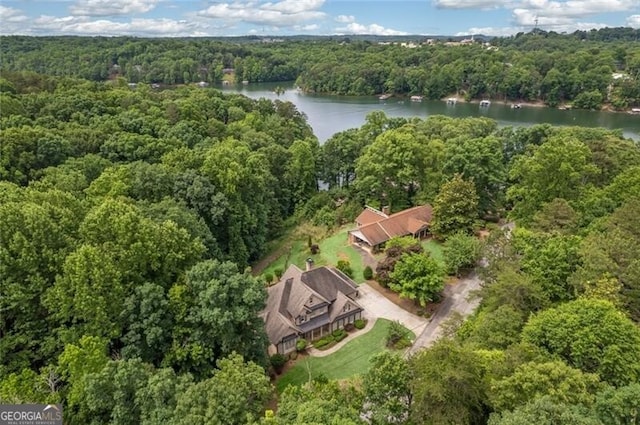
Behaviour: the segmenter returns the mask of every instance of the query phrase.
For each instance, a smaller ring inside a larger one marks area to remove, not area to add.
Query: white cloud
[[[634,28],[640,28],[640,15],[632,15],[628,17],[626,21],[627,25]]]
[[[439,8],[456,9],[472,9],[476,8],[487,9],[508,7],[511,1],[499,0],[434,0],[435,6]]]
[[[8,22],[13,23],[25,22],[28,18],[24,15],[23,16],[22,11],[17,9],[0,5],[0,20],[3,24]]]
[[[352,15],[338,15],[335,19],[336,22],[343,23],[350,23],[355,22],[355,17]]]
[[[583,21],[590,16],[604,13],[628,11],[638,5],[638,0],[570,0],[566,1],[548,0],[522,0],[520,7],[513,8],[513,20],[516,25],[530,28],[537,25],[541,29],[559,32],[572,32],[578,30],[586,30],[604,28],[606,24]]]
[[[25,34],[25,22],[28,21],[28,17],[24,15],[21,10],[0,5],[0,34]]]
[[[466,31],[456,33],[457,36],[483,35],[501,37],[514,35],[520,32],[529,32],[532,28],[529,26],[519,26],[517,27],[476,27],[470,28]],[[607,27],[608,25],[602,23],[580,22],[569,22],[571,23],[563,24],[559,23],[551,25],[547,25],[544,29],[550,31],[561,33],[565,32],[570,33],[580,30],[587,31],[595,28],[596,29]],[[538,25],[542,27],[542,20]]]
[[[77,0],[69,9],[72,15],[87,16],[112,16],[145,13],[150,11],[155,8],[159,0]]]
[[[335,29],[336,32],[342,34],[355,34],[378,35],[383,35],[387,36],[392,35],[406,35],[406,32],[389,29],[377,24],[365,25],[360,24],[356,22],[352,22],[345,27]]]
[[[259,3],[255,1],[238,1],[231,3],[218,3],[198,12],[198,16],[207,18],[239,21],[259,25],[269,25],[279,27],[300,25],[301,22],[312,20],[319,20],[325,18],[326,14],[318,10],[324,3],[324,0],[284,0],[274,3]]]
[[[631,10],[634,6],[638,6],[638,0],[573,0],[563,1],[541,0],[523,0],[521,7],[524,9],[535,10],[541,15],[550,16],[582,17],[602,13],[618,12]]]
[[[294,30],[299,31],[315,31],[319,29],[319,25],[317,24],[307,24],[309,25],[300,26],[298,25],[294,26]]]
[[[456,33],[455,35],[458,36],[484,35],[491,36],[510,36],[518,33],[519,32],[524,32],[528,30],[522,27],[473,27],[465,31]]]
[[[324,4],[325,0],[283,0],[276,3],[266,3],[260,7],[266,10],[273,10],[288,14],[303,13],[312,10],[317,10]]]
[[[63,17],[56,17],[43,15],[33,21],[32,30],[36,32],[42,32],[58,34],[109,35],[163,36],[169,37],[184,36],[203,36],[208,35],[206,29],[195,23],[182,20],[174,20],[165,18],[159,19],[133,19],[128,22],[118,22],[110,20],[92,20],[86,17],[67,16]]]

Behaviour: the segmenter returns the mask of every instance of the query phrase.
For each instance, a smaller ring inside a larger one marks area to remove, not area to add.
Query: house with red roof
[[[383,249],[387,241],[395,237],[412,236],[418,239],[423,239],[429,235],[429,228],[432,216],[432,208],[430,204],[425,204],[400,211],[393,214],[389,214],[388,206],[381,211],[367,205],[362,212],[356,219],[357,228],[349,232],[349,241],[373,252],[378,252]]]

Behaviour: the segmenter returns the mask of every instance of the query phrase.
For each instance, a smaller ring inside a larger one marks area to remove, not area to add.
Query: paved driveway
[[[417,316],[403,309],[390,301],[385,297],[366,283],[362,283],[358,288],[360,295],[357,301],[365,310],[364,316],[373,322],[375,318],[384,318],[392,321],[397,320],[407,328],[414,332],[416,336],[420,335],[428,324],[427,319]]]
[[[469,300],[471,292],[479,289],[481,285],[481,281],[474,270],[468,277],[461,279],[456,283],[452,285],[447,285],[445,288],[443,301],[429,323],[417,337],[415,342],[408,352],[409,355],[414,354],[418,351],[431,345],[438,339],[442,333],[442,323],[457,313],[464,317],[470,316],[481,301],[477,298]]]

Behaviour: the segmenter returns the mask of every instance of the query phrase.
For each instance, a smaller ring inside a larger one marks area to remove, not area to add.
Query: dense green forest
[[[338,133],[320,147],[303,115],[290,103],[246,98],[191,86],[159,91],[144,83],[131,90],[123,79],[101,82],[4,70],[0,82],[0,397],[3,402],[63,402],[66,424],[362,424],[363,414],[376,424],[632,424],[640,415],[640,148],[614,130],[539,126],[501,129],[489,118],[388,118],[381,111],[370,114],[362,127]],[[435,236],[450,240],[483,227],[494,229],[485,242],[481,308],[467,321],[449,323],[446,338],[408,360],[389,351],[373,358],[368,374],[339,383],[320,378],[302,387],[290,387],[278,396],[276,413],[267,410],[274,393],[269,377],[264,326],[257,314],[265,306],[265,282],[246,269],[288,225],[307,221],[330,228],[352,221],[365,203],[396,209],[433,202]],[[516,230],[507,233],[492,223],[501,217],[516,220]],[[11,38],[15,41],[49,44],[39,39]],[[155,41],[130,39],[129,46]],[[327,182],[328,190],[318,191],[318,181]]]
[[[185,84],[203,81],[218,85],[227,76],[237,81],[259,82],[294,81],[305,91],[349,95],[371,95],[385,92],[403,95],[422,95],[430,99],[439,99],[456,93],[467,99],[486,98],[517,101],[542,101],[552,106],[568,102],[577,108],[597,109],[606,103],[619,110],[640,106],[640,31],[627,28],[604,29],[587,32],[578,31],[570,35],[540,31],[482,42],[453,46],[440,38],[428,46],[424,37],[415,38],[417,48],[409,48],[397,43],[335,37],[306,40],[289,39],[274,43],[250,42],[244,39],[233,42],[205,39],[164,39],[45,37],[39,38],[15,36],[0,38],[1,67],[5,70],[28,71],[60,76],[74,76],[101,82],[121,75],[132,83]]]

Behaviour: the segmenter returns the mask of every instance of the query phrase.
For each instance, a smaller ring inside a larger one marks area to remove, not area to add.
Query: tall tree
[[[389,288],[397,292],[402,297],[408,298],[418,302],[423,308],[428,303],[435,300],[444,287],[444,282],[445,272],[441,265],[434,259],[429,256],[418,253],[406,253],[401,256],[399,261],[395,263],[394,269],[389,275]]]
[[[472,350],[448,340],[439,340],[435,345],[418,353],[410,360],[411,372],[411,390],[413,394],[413,400],[410,418],[414,423],[435,424],[480,424],[485,422],[485,404],[486,398],[482,367],[479,356]]]
[[[414,199],[423,181],[423,174],[425,157],[422,145],[424,138],[420,136],[412,125],[406,125],[398,129],[389,130],[379,135],[370,145],[365,148],[356,165],[356,186],[358,191],[367,202],[372,202],[377,206],[390,205],[395,209],[400,209],[413,205]]]
[[[593,227],[592,231],[584,240],[580,249],[581,265],[576,271],[570,280],[581,292],[587,291],[592,287],[604,280],[615,279],[620,287],[620,294],[619,299],[623,306],[634,320],[640,320],[640,218],[638,212],[640,205],[640,200],[633,199],[619,208],[609,217]]]
[[[408,364],[400,355],[385,351],[371,358],[371,367],[364,377],[363,384],[367,409],[371,412],[371,419],[374,424],[403,424],[407,419],[411,408],[412,396],[410,385],[411,376]]]
[[[532,343],[562,358],[570,365],[589,373],[598,373],[602,380],[613,385],[623,385],[640,380],[640,329],[609,302],[603,300],[579,299],[541,312],[533,316],[523,330],[523,341]]]
[[[212,377],[191,386],[182,393],[177,395],[177,403],[172,422],[178,425],[241,425],[254,422],[264,410],[265,405],[271,395],[272,389],[263,368],[252,362],[245,362],[239,354],[233,354],[217,360],[217,368],[214,372]]]
[[[191,371],[197,376],[205,376],[218,359],[236,352],[251,360],[266,364],[265,354],[267,341],[262,320],[257,314],[265,307],[266,293],[263,283],[251,275],[248,270],[239,274],[237,264],[229,262],[222,263],[216,260],[209,260],[197,264],[187,272],[185,285],[177,284],[170,291],[171,306],[178,321],[174,327],[173,344],[165,362],[185,371]]]
[[[599,380],[597,375],[582,372],[568,366],[562,360],[543,363],[527,363],[519,366],[513,374],[500,380],[492,382],[489,397],[492,405],[496,411],[512,410],[538,398],[546,396],[552,401],[569,404],[581,404],[587,406],[591,405],[595,399],[595,393],[599,385]]]
[[[549,425],[600,425],[601,423],[593,414],[585,409],[567,404],[554,402],[548,397],[539,398],[519,407],[513,411],[503,413],[499,415],[492,415],[488,423],[490,425],[528,425],[532,424]]]
[[[504,183],[506,179],[506,171],[503,158],[501,141],[495,135],[482,138],[469,138],[465,136],[446,141],[446,158],[444,164],[444,172],[450,176],[461,174],[467,180],[473,181],[478,197],[478,204],[479,214],[495,213],[497,208],[500,208],[504,197]]]
[[[473,182],[465,181],[460,174],[456,174],[451,180],[443,184],[433,206],[433,216],[431,226],[431,231],[438,238],[445,239],[457,232],[471,233],[478,215],[478,197]]]
[[[566,136],[554,136],[541,145],[534,149],[532,154],[519,157],[514,163],[510,172],[510,178],[515,182],[507,192],[508,198],[513,204],[512,215],[524,224],[529,223],[544,204],[556,198],[562,198],[570,202],[577,200],[584,191],[586,183],[597,173],[597,169],[591,161],[592,156],[587,146],[574,138]]]

